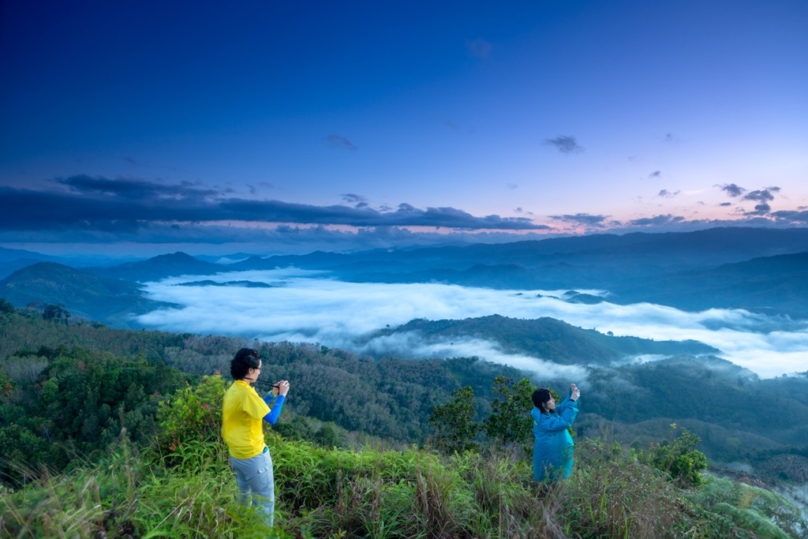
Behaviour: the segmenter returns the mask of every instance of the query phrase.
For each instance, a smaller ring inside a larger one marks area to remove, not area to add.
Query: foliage
[[[65,325],[68,325],[68,321],[71,316],[70,312],[61,304],[55,305],[46,305],[42,315],[43,320],[47,320],[59,322],[63,321]]]
[[[475,421],[474,392],[469,385],[452,392],[452,400],[444,404],[435,406],[430,417],[430,421],[435,428],[434,443],[436,447],[450,453],[456,452],[461,453],[465,451],[478,449],[478,445],[475,439],[481,428]]]
[[[699,437],[683,428],[678,436],[674,436],[670,442],[664,442],[659,444],[653,443],[647,453],[643,452],[637,452],[640,459],[650,465],[668,474],[677,485],[684,487],[699,486],[702,481],[701,472],[707,469],[707,458],[702,452],[697,450],[696,447],[700,441]],[[672,423],[671,430],[675,433],[677,426]]]
[[[224,379],[219,375],[203,377],[200,384],[183,388],[174,393],[171,398],[160,402],[157,413],[157,419],[159,426],[159,433],[149,453],[152,457],[163,458],[164,465],[169,466],[184,462],[182,456],[189,446],[198,447],[200,443],[221,444],[220,434],[221,422],[221,405],[226,390]]]
[[[515,385],[511,379],[501,375],[495,378],[493,390],[496,397],[491,403],[492,412],[483,422],[484,428],[490,443],[496,443],[503,447],[517,446],[528,452],[532,446],[533,439],[532,430],[532,420],[530,413],[533,407],[531,398],[534,388],[528,379],[523,378]]]
[[[14,313],[15,309],[13,305],[8,301],[6,299],[0,298],[0,314],[7,314]]]
[[[131,440],[140,445],[147,444],[156,433],[155,415],[161,397],[184,385],[185,380],[180,372],[161,363],[151,362],[141,357],[126,359],[107,354],[76,348],[69,350],[62,346],[56,350],[40,350],[53,356],[25,356],[19,359],[39,366],[40,374],[26,378],[17,374],[17,382],[0,395],[0,452],[4,457],[0,463],[0,472],[6,481],[27,481],[29,472],[45,465],[56,470],[65,469],[78,454],[83,458],[92,458],[116,440],[122,428],[126,429]],[[16,363],[8,360],[3,367],[6,372]]]
[[[498,451],[486,453],[467,452],[446,456],[412,448],[401,451],[327,449],[305,442],[285,440],[270,430],[267,437],[275,467],[277,506],[276,529],[266,530],[257,512],[234,502],[237,488],[220,441],[215,439],[217,414],[210,412],[221,404],[222,377],[208,377],[196,388],[182,388],[161,409],[158,445],[177,436],[181,443],[172,453],[173,460],[147,457],[161,454],[150,447],[143,459],[127,441],[126,430],[95,465],[81,467],[60,476],[41,475],[25,487],[0,497],[0,535],[19,537],[274,537],[503,538],[630,537],[634,538],[725,537],[785,537],[799,526],[798,515],[775,494],[721,480],[682,491],[663,474],[615,444],[608,445],[595,439],[577,445],[577,466],[572,478],[548,489],[532,482],[529,463]]]
[[[702,489],[680,490],[661,472],[638,461],[617,444],[589,441],[580,444],[577,470],[571,479],[547,489],[531,482],[529,464],[498,452],[485,455],[471,452],[445,457],[413,448],[401,451],[327,449],[304,442],[285,441],[270,433],[268,440],[275,465],[277,503],[276,528],[266,530],[256,510],[235,503],[236,485],[225,459],[210,460],[215,442],[192,441],[181,466],[165,468],[162,463],[141,459],[122,438],[98,464],[58,476],[44,475],[25,488],[0,497],[0,535],[19,537],[245,537],[530,538],[605,537],[658,538],[789,537],[797,520],[776,519],[785,501],[771,492],[758,495],[771,498],[761,503],[744,494],[747,488],[725,480],[708,481]]]
[[[719,515],[724,518],[711,517],[712,521],[723,524],[724,530],[735,529],[751,530],[758,537],[774,538],[803,537],[808,533],[808,522],[798,507],[774,492],[740,482],[707,475],[701,488],[691,492],[690,497],[700,511]]]

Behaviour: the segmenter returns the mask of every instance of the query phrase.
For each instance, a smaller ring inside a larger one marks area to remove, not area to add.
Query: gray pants
[[[254,457],[247,459],[240,459],[230,456],[230,463],[236,474],[236,479],[240,492],[239,501],[243,504],[247,504],[249,500],[249,494],[252,493],[252,505],[257,506],[265,515],[266,521],[271,528],[273,524],[275,499],[274,494],[274,481],[273,466],[270,454],[268,450]]]

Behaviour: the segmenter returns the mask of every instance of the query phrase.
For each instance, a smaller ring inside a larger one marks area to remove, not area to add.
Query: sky
[[[315,249],[347,250],[602,232],[690,230],[718,225],[803,226],[808,225],[808,4],[803,0],[613,0],[539,0],[528,2],[259,2],[53,1],[3,0],[0,13],[0,246],[31,249],[54,255],[81,252],[152,255],[178,250],[199,254],[310,252]]]
[[[472,318],[495,314],[520,319],[556,318],[575,326],[621,336],[635,336],[657,340],[697,340],[720,350],[719,356],[766,378],[805,371],[808,348],[808,321],[800,319],[786,325],[782,319],[741,310],[713,309],[694,313],[654,304],[615,305],[607,301],[591,305],[565,302],[557,298],[565,291],[527,290],[497,290],[432,283],[407,284],[345,283],[318,272],[290,269],[223,273],[203,278],[221,283],[244,281],[268,283],[272,288],[233,286],[175,286],[180,283],[199,282],[200,276],[175,277],[145,285],[149,298],[178,304],[179,308],[159,309],[138,317],[137,321],[149,328],[181,333],[223,334],[267,341],[311,342],[364,354],[412,358],[479,357],[532,372],[545,379],[562,378],[584,383],[587,371],[579,366],[559,365],[538,357],[504,351],[495,343],[479,338],[428,340],[414,333],[397,333],[387,336],[371,336],[386,325],[394,328],[418,317],[431,320]],[[662,357],[641,357],[634,360],[650,361]]]

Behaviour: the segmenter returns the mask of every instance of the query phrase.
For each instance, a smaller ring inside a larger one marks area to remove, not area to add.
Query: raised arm
[[[580,391],[575,384],[571,384],[567,397],[561,403],[556,406],[556,411],[559,415],[563,415],[564,410],[565,410],[573,404],[577,402],[580,395]],[[576,408],[577,410],[577,403]]]
[[[289,382],[284,380],[274,386],[273,390],[264,397],[264,401],[271,407],[270,412],[264,416],[263,420],[271,425],[275,424],[280,415],[286,395],[289,389]],[[277,397],[274,391],[278,391]]]

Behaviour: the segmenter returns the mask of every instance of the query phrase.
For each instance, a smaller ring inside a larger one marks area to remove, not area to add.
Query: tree
[[[495,442],[506,448],[521,446],[527,451],[532,441],[532,419],[530,412],[533,407],[531,398],[534,388],[528,379],[522,378],[518,383],[514,384],[512,379],[500,375],[495,378],[492,390],[496,396],[495,400],[491,403],[492,413],[484,422],[484,428],[490,441]]]
[[[0,298],[0,313],[4,314],[8,314],[16,312],[14,307],[11,303],[6,300],[2,298]]]
[[[444,404],[433,407],[430,418],[430,422],[435,429],[434,442],[437,448],[448,453],[461,452],[478,449],[478,445],[475,439],[482,427],[474,421],[475,416],[474,395],[473,388],[466,386],[454,391],[451,395],[453,399]]]
[[[65,325],[68,325],[68,321],[71,315],[67,309],[63,306],[61,304],[57,305],[50,304],[45,307],[42,316],[44,320],[50,320],[59,322],[64,321]]]

